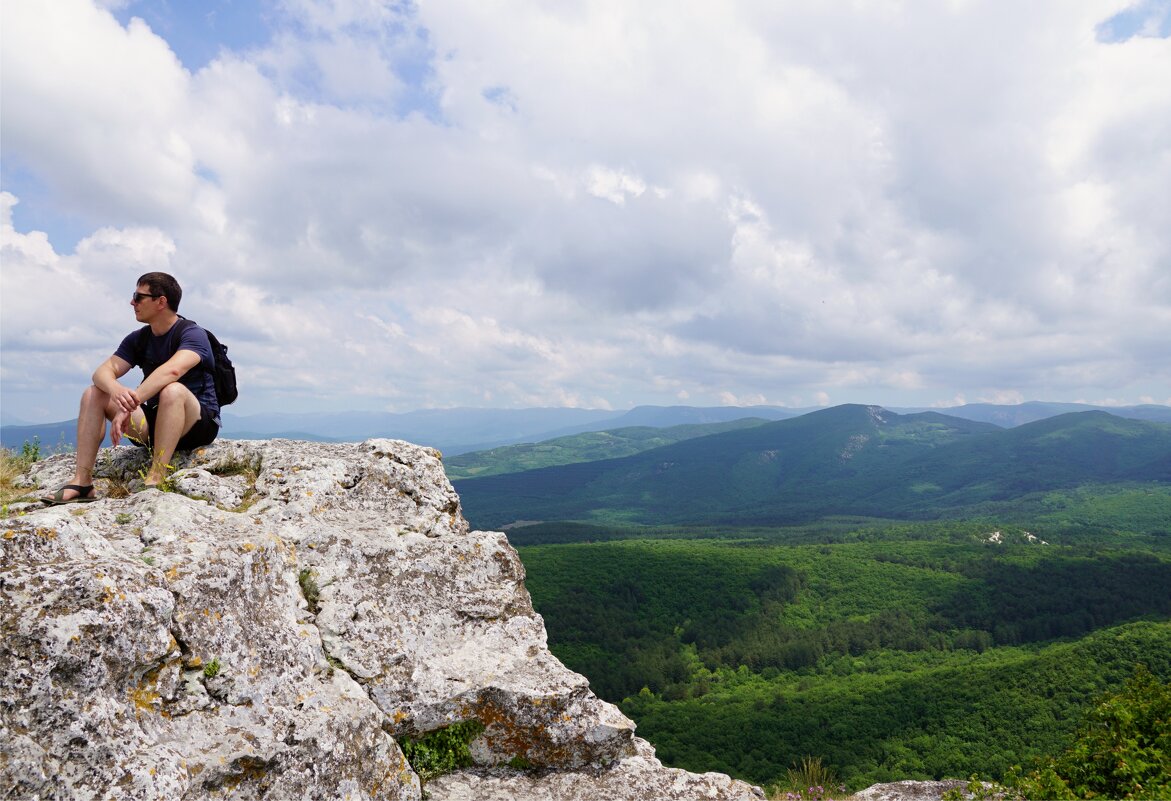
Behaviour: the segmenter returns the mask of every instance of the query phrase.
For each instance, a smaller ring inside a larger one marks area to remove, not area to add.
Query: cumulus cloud
[[[1094,0],[1050,0],[1012,8],[970,3],[859,4],[848,10],[813,2],[646,3],[588,0],[560,4],[441,2],[414,6],[362,0],[289,0],[265,8],[271,36],[187,69],[162,30],[130,17],[150,3],[14,0],[6,5],[2,47],[4,173],[3,364],[6,411],[64,417],[92,367],[132,323],[122,297],[139,271],[169,268],[186,286],[185,310],[230,340],[247,389],[238,408],[416,408],[421,406],[767,402],[796,405],[860,402],[948,405],[964,400],[1171,397],[1165,365],[1171,329],[1171,82],[1171,43],[1150,10]],[[15,303],[47,284],[58,290],[34,312]],[[78,242],[46,223],[56,216],[86,228]],[[43,367],[47,350],[67,354]]]

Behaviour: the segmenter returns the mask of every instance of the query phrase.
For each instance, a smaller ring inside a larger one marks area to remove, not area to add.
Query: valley
[[[883,781],[981,776],[1001,780],[1066,747],[1100,693],[1116,690],[1144,665],[1165,683],[1171,674],[1171,426],[1094,412],[1065,415],[1008,428],[929,413],[899,415],[872,407],[842,407],[688,439],[620,458],[578,462],[455,482],[472,524],[484,528],[520,519],[543,521],[508,530],[525,564],[535,607],[544,616],[553,652],[636,721],[667,763],[695,771],[718,770],[768,787],[806,756],[819,757],[850,790]]]

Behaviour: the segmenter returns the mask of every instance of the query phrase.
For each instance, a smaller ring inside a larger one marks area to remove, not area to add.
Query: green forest
[[[841,406],[785,420],[710,432],[693,430],[663,446],[645,431],[603,439],[563,440],[466,459],[480,477],[456,480],[467,518],[475,527],[505,526],[524,563],[535,608],[544,616],[552,651],[633,719],[665,763],[695,771],[716,770],[766,786],[784,785],[790,768],[813,759],[852,791],[880,781],[979,777],[1081,798],[1100,776],[1066,781],[1051,766],[1073,764],[1103,708],[1116,709],[1115,719],[1161,721],[1160,713],[1102,699],[1127,687],[1159,687],[1158,698],[1171,699],[1171,425],[1123,419],[1099,412],[1065,414],[1008,429],[933,413],[894,414],[878,407]],[[1143,781],[1171,782],[1168,750],[1135,736],[1118,746],[1131,762],[1155,765]],[[1045,765],[1045,779],[1026,784]]]
[[[978,523],[919,524],[831,532],[818,544],[814,530],[757,532],[750,538],[631,539],[520,547],[535,607],[545,618],[553,653],[589,678],[596,693],[621,705],[666,763],[696,771],[720,770],[767,786],[805,755],[819,756],[852,790],[882,781],[982,775],[1001,780],[1011,768],[1061,751],[1098,693],[1120,686],[1143,663],[1165,682],[1171,678],[1171,559],[1164,549],[1038,543],[1020,529],[1000,528],[1000,543],[987,541],[993,531]]]

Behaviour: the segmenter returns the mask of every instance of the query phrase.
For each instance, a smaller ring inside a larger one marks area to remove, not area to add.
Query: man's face
[[[166,304],[165,296],[153,297],[149,285],[141,284],[137,287],[131,303],[134,308],[136,321],[149,323]]]

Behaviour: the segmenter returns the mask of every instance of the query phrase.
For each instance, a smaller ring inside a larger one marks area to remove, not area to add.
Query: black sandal
[[[95,495],[91,497],[88,494],[94,490],[93,484],[84,486],[80,485],[68,484],[59,489],[54,495],[41,498],[42,502],[48,505],[61,505],[75,503],[85,503],[97,501],[98,497]],[[64,492],[71,489],[79,493],[77,497],[66,499],[64,497]]]

